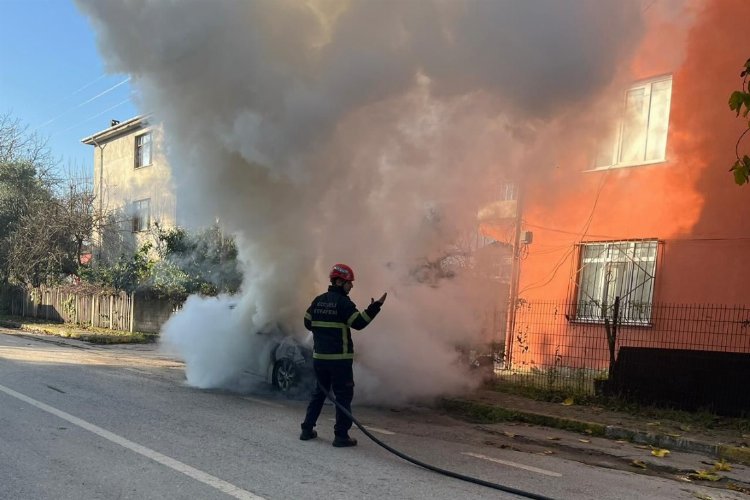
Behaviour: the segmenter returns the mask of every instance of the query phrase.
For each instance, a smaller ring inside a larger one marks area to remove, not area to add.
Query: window
[[[146,133],[136,137],[135,168],[145,167],[151,165],[152,159],[152,151],[151,147],[152,141],[151,142],[152,136],[151,132]]]
[[[668,76],[635,85],[625,93],[624,114],[613,136],[603,142],[596,156],[594,163],[595,168],[605,168],[623,166],[631,166],[666,161],[666,149],[672,86],[672,77]]]
[[[653,240],[588,243],[581,246],[576,319],[600,321],[607,317],[612,318],[615,297],[620,297],[620,320],[625,323],[639,323],[646,324],[650,322],[656,264],[658,241]]]
[[[150,199],[144,199],[133,202],[133,211],[132,228],[133,232],[139,232],[148,230],[150,227]]]
[[[510,182],[506,182],[501,185],[500,194],[500,200],[505,201],[512,201],[518,199],[518,185],[514,183]]]

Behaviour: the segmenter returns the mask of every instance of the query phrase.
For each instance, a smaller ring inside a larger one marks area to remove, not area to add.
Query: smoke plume
[[[455,345],[489,340],[481,335],[480,310],[505,298],[491,297],[483,282],[467,274],[426,284],[414,279],[416,267],[455,251],[476,227],[478,208],[498,198],[499,182],[522,171],[544,170],[545,129],[563,130],[588,112],[593,101],[612,82],[641,32],[641,1],[566,0],[397,2],[328,0],[224,1],[79,0],[80,7],[90,16],[110,70],[131,75],[143,107],[163,124],[166,148],[183,208],[182,219],[198,226],[218,216],[224,229],[236,235],[244,273],[242,293],[232,310],[225,299],[191,299],[167,325],[163,336],[187,360],[188,382],[201,387],[221,386],[252,360],[257,332],[279,327],[300,333],[303,315],[312,298],[325,289],[327,269],[337,261],[352,265],[357,276],[352,298],[362,308],[384,291],[391,292],[380,316],[363,333],[355,333],[359,395],[376,401],[392,389],[402,398],[457,392],[473,383],[456,365]]]

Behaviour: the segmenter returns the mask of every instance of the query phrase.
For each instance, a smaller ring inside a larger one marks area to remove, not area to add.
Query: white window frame
[[[133,202],[132,232],[135,233],[147,231],[150,227],[151,217],[150,202],[150,198],[144,198],[146,199],[137,200]]]
[[[151,131],[135,136],[135,169],[146,167],[152,165],[153,155],[153,141],[152,132]],[[144,158],[144,152],[147,153],[148,158]]]
[[[620,323],[643,325],[650,325],[652,310],[659,249],[659,242],[655,239],[641,240],[604,241],[580,244],[579,267],[576,285],[577,293],[575,312],[575,321],[590,322],[603,322],[605,317],[612,318],[615,297],[620,296]]]
[[[611,136],[602,142],[604,144],[612,142],[611,157],[612,161],[608,164],[597,164],[600,154],[609,148],[605,147],[598,150],[594,156],[591,170],[605,170],[613,168],[618,168],[657,164],[666,161],[667,144],[669,132],[669,119],[671,111],[672,81],[672,75],[662,76],[642,81],[630,87],[623,95],[622,108],[622,115],[626,113],[627,98],[630,92],[642,90],[644,99],[646,103],[645,118],[645,129],[641,131],[645,137],[643,141],[642,156],[639,160],[622,160],[624,139],[627,122],[623,115],[618,121],[614,131],[614,140]],[[663,150],[658,158],[646,159],[649,146],[649,133],[654,125],[654,116],[652,116],[652,91],[655,84],[669,82],[668,95],[666,101],[666,116],[661,117],[666,126],[663,132],[660,132],[658,138],[662,140],[664,145]]]
[[[517,183],[511,182],[506,182],[501,184],[500,195],[500,201],[514,201],[518,199],[518,195],[519,187]]]

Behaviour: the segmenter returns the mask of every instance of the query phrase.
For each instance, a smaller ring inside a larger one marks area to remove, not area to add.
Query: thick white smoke
[[[218,216],[225,229],[237,235],[245,277],[240,305],[229,314],[226,301],[191,299],[168,324],[163,335],[187,360],[189,382],[204,387],[221,385],[253,357],[253,333],[279,324],[302,331],[302,316],[312,297],[325,289],[327,269],[336,261],[351,264],[358,276],[351,296],[362,307],[386,290],[391,293],[380,317],[354,340],[358,354],[359,394],[375,399],[394,387],[402,398],[456,392],[471,383],[453,367],[456,343],[470,343],[478,338],[477,306],[488,301],[481,280],[459,278],[437,287],[421,286],[408,279],[410,270],[423,258],[435,257],[475,227],[478,207],[497,198],[499,179],[519,170],[538,167],[540,145],[533,142],[548,127],[587,111],[587,102],[614,79],[620,62],[640,35],[640,1],[561,0],[321,1],[78,0],[98,31],[100,46],[112,71],[131,74],[143,104],[162,124],[179,197],[190,210],[181,214],[200,226]]]

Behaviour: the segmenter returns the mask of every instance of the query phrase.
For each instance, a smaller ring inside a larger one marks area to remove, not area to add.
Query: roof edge
[[[142,126],[151,115],[149,113],[145,115],[138,115],[108,128],[91,135],[80,140],[80,142],[89,145],[96,145],[99,143],[104,142],[140,126]]]

